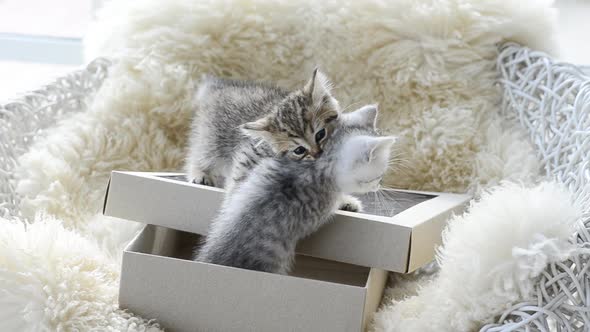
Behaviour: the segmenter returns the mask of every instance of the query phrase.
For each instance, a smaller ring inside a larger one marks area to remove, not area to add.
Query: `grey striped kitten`
[[[395,138],[376,136],[375,126],[376,106],[369,106],[346,115],[346,124],[337,128],[330,140],[326,142],[324,154],[316,159],[296,161],[285,156],[264,159],[231,193],[226,195],[220,213],[212,224],[204,245],[197,254],[196,260],[204,262],[262,271],[285,274],[290,272],[297,242],[314,232],[331,218],[345,194],[370,192],[377,190],[381,179],[388,167],[390,150]]]
[[[323,145],[337,125],[341,107],[330,92],[330,84],[326,76],[316,69],[312,77],[303,88],[290,92],[273,85],[264,83],[207,77],[201,82],[195,97],[195,102],[197,110],[189,140],[189,152],[185,167],[188,179],[196,183],[224,187],[227,179],[231,179],[233,157],[237,148],[247,159],[242,158],[241,162],[248,165],[247,171],[261,159],[281,154],[295,160],[314,159],[321,154]],[[243,173],[245,169],[237,167],[236,171]],[[255,145],[257,150],[252,150]]]

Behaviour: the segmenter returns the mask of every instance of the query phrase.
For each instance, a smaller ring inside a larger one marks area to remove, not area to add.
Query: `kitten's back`
[[[220,213],[212,225],[205,244],[198,254],[197,261],[283,274],[289,271],[294,254],[296,243],[316,229],[332,215],[337,205],[337,200],[340,196],[332,185],[332,180],[321,173],[322,168],[311,161],[294,161],[284,158],[280,160],[267,160],[253,170],[246,181],[226,196]]]
[[[210,76],[205,76],[201,82],[195,97],[195,100],[202,112],[204,108],[210,108],[205,110],[204,115],[214,115],[216,117],[220,115],[216,113],[210,114],[210,111],[222,112],[225,115],[236,115],[236,126],[249,121],[253,121],[270,112],[275,105],[288,95],[288,91],[268,83],[253,81],[228,79]]]
[[[189,139],[189,150],[186,170],[191,180],[204,179],[204,175],[210,175],[212,183],[207,184],[223,185],[225,177],[230,173],[233,153],[240,142],[245,138],[237,126],[256,120],[270,113],[275,105],[288,95],[287,91],[271,84],[252,81],[226,79],[210,76],[204,76],[194,97],[195,117]]]

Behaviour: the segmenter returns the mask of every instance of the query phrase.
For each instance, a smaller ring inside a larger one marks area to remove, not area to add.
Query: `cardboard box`
[[[333,220],[307,239],[303,240],[297,249],[298,253],[318,258],[356,265],[404,273],[410,272],[430,262],[434,257],[435,249],[441,242],[441,232],[451,214],[462,212],[471,196],[454,194],[421,192],[400,190],[384,190],[376,194],[369,194],[361,197],[367,212],[359,213],[338,211]],[[167,173],[113,172],[108,188],[103,212],[106,215],[203,235],[207,234],[210,223],[216,215],[223,199],[224,190],[185,182],[183,174]]]
[[[296,257],[293,274],[289,276],[253,271],[191,261],[190,257],[199,240],[199,235],[149,225],[126,247],[123,257],[119,302],[120,306],[144,317],[156,317],[159,323],[169,331],[273,331],[336,331],[362,331],[379,304],[388,273],[382,270],[329,261],[300,255]]]

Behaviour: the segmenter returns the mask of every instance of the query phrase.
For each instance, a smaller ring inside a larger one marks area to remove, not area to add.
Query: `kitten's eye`
[[[316,143],[318,143],[326,136],[326,132],[325,128],[323,128],[317,132],[315,136]]]
[[[301,155],[305,153],[306,152],[306,148],[302,146],[297,147],[294,151],[295,154],[297,155]]]
[[[338,117],[338,115],[332,115],[334,116],[330,116],[325,122],[325,123],[329,123],[337,119]]]

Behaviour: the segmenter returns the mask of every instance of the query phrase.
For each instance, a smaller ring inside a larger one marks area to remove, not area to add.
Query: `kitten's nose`
[[[311,154],[313,157],[315,159],[321,156],[322,152],[322,150],[315,150],[311,152]]]

